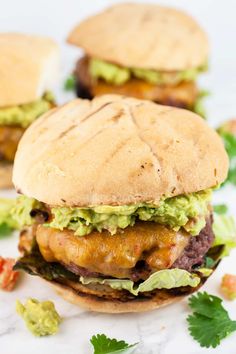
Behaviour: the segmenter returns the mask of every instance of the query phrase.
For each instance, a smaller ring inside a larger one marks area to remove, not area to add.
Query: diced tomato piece
[[[225,274],[222,279],[221,286],[221,290],[225,297],[231,300],[232,300],[236,299],[236,275]]]
[[[0,289],[8,291],[11,291],[14,287],[17,280],[19,276],[19,272],[13,270],[13,267],[15,263],[15,260],[10,258],[3,259],[5,258],[1,257],[0,258]]]

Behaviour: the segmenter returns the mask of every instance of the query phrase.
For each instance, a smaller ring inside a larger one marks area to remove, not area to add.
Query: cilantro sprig
[[[214,266],[216,262],[213,258],[209,257],[205,257],[205,267],[208,268],[213,268],[213,266]]]
[[[236,330],[236,321],[232,321],[229,317],[227,312],[222,305],[222,300],[218,297],[209,294],[205,292],[201,293],[199,292],[198,294],[194,295],[189,298],[189,307],[193,310],[193,314],[188,316],[187,320],[189,325],[188,330],[189,328],[190,333],[195,340],[199,342],[202,347],[212,347],[214,348],[219,345],[222,339],[223,339]]]
[[[220,215],[225,214],[228,212],[228,206],[225,204],[218,204],[213,206],[214,212]]]
[[[13,230],[8,224],[4,222],[5,223],[0,224],[0,239],[10,235],[12,234]]]
[[[136,347],[138,343],[132,344],[130,345],[124,341],[123,340],[119,341],[113,338],[113,339],[108,338],[105,334],[97,334],[92,337],[90,341],[94,348],[94,354],[118,354],[132,353],[133,351]]]
[[[228,156],[229,156],[230,164],[228,175],[225,183],[227,183],[228,182],[234,184],[232,185],[236,185],[236,135],[233,134],[224,130],[223,128],[219,128],[218,131],[218,132],[223,140]]]
[[[74,76],[73,75],[69,75],[67,79],[65,80],[64,85],[64,90],[67,91],[73,91],[75,88],[76,81]]]

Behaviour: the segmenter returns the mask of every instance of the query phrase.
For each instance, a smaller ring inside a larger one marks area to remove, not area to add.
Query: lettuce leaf
[[[36,243],[33,242],[31,252],[18,259],[13,269],[16,270],[20,270],[24,271],[30,275],[39,276],[49,281],[61,281],[65,279],[72,281],[79,282],[79,276],[67,270],[64,266],[59,263],[55,262],[47,262],[42,256]]]
[[[223,183],[230,183],[234,185],[236,185],[236,136],[232,133],[226,130],[228,126],[224,127],[224,125],[218,129],[218,132],[223,140],[230,162],[230,165],[228,175],[226,181]]]
[[[185,286],[197,287],[200,282],[200,278],[196,274],[190,273],[185,270],[174,268],[176,269],[171,269],[161,270],[154,273],[146,280],[142,283],[137,286],[135,286],[134,282],[130,280],[115,279],[111,279],[91,278],[80,277],[80,281],[85,285],[93,283],[98,284],[108,285],[112,288],[116,290],[126,290],[136,296],[141,292],[148,292],[157,289],[170,289]]]
[[[225,214],[221,214],[214,213],[213,231],[215,235],[215,240],[213,246],[218,246],[223,245],[225,246],[223,251],[221,254],[220,258],[222,258],[225,256],[229,255],[230,252],[232,248],[236,247],[236,226],[234,218]]]

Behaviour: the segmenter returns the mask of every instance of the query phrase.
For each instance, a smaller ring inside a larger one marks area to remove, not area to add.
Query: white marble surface
[[[93,352],[89,343],[89,338],[95,333],[105,333],[109,336],[127,340],[129,342],[140,342],[136,354],[194,354],[215,353],[236,354],[235,346],[236,334],[229,337],[216,349],[202,349],[187,333],[186,318],[189,312],[186,300],[176,305],[146,314],[116,315],[107,315],[88,312],[69,304],[58,298],[48,285],[39,279],[24,275],[17,289],[11,293],[0,292],[0,354],[88,354]],[[201,79],[202,86],[209,88],[212,94],[207,101],[207,107],[210,124],[216,126],[221,121],[236,115],[236,55],[235,40],[236,26],[235,15],[236,5],[235,1],[193,0],[170,0],[161,2],[184,8],[194,15],[199,20],[209,33],[212,51],[211,64],[211,71]],[[109,0],[42,0],[38,1],[26,0],[0,0],[0,31],[10,31],[14,30],[48,35],[54,37],[60,43],[62,51],[62,70],[61,81],[57,88],[57,96],[58,102],[62,103],[73,96],[62,92],[62,83],[64,78],[70,71],[79,53],[77,49],[71,48],[64,44],[64,40],[70,28],[81,18],[115,1]],[[26,329],[21,319],[17,316],[14,308],[16,299],[23,301],[29,297],[35,297],[41,300],[52,299],[64,320],[57,335],[45,338],[34,338]],[[221,276],[227,272],[236,272],[236,250],[231,256],[224,260],[219,268],[204,287],[206,291],[218,295]],[[227,188],[216,193],[215,198],[216,202],[226,202],[230,204],[231,212],[236,214],[235,200],[236,196],[236,191],[231,188]],[[17,256],[17,233],[15,235],[0,241],[1,255],[6,256]],[[229,311],[231,317],[236,319],[236,302],[225,301],[224,305]],[[0,193],[0,195],[14,196],[13,192]]]

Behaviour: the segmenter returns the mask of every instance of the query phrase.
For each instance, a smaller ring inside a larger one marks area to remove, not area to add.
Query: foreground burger
[[[143,99],[149,99],[161,104],[180,107],[203,113],[200,101],[204,93],[199,91],[196,84],[196,80],[199,74],[206,69],[209,49],[206,35],[196,22],[189,16],[181,11],[170,8],[149,4],[122,3],[109,8],[101,13],[85,20],[72,30],[68,38],[68,42],[82,48],[85,54],[77,63],[74,73],[78,97],[91,98],[97,95],[113,93],[131,96]]]
[[[0,36],[0,139],[0,188],[6,188],[11,186],[12,165],[17,147],[19,141],[25,129],[38,117],[54,106],[54,100],[52,95],[49,91],[55,81],[58,64],[58,59],[59,55],[56,43],[50,39],[34,36],[12,33],[1,33]]]
[[[186,110],[161,106],[147,101],[112,95],[107,95],[91,100],[75,100],[43,116],[28,129],[21,140],[16,156],[13,175],[15,187],[23,196],[19,197],[13,215],[18,224],[23,226],[20,241],[20,249],[24,255],[14,267],[40,276],[54,284],[60,294],[70,301],[96,311],[111,312],[122,312],[150,310],[172,302],[198,289],[215,268],[219,260],[232,245],[232,234],[222,235],[223,221],[220,230],[220,236],[216,236],[212,226],[213,220],[211,203],[212,189],[224,181],[227,174],[228,160],[221,139],[200,117]]]

